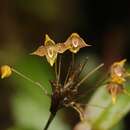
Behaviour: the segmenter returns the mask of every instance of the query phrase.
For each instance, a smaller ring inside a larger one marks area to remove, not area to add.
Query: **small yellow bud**
[[[0,71],[1,71],[0,74],[1,72],[1,77],[2,79],[8,77],[12,74],[12,70],[11,70],[10,66],[6,65],[2,65],[4,66],[1,66]]]

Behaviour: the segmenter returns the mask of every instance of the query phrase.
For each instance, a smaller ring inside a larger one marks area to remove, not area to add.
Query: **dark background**
[[[49,34],[52,39],[55,39],[56,42],[65,41],[68,36],[73,32],[77,32],[82,37],[90,44],[93,46],[89,49],[86,50],[90,53],[93,53],[103,61],[105,62],[106,68],[114,61],[117,60],[127,58],[128,62],[130,61],[130,52],[129,54],[130,46],[130,7],[128,1],[123,0],[119,1],[109,0],[110,1],[78,0],[26,0],[28,1],[20,0],[0,0],[0,64],[6,63],[15,64],[15,61],[21,56],[27,54],[39,46],[42,39],[45,34]],[[13,124],[12,114],[10,108],[10,95],[15,91],[10,88],[8,83],[6,84],[2,82],[0,86],[0,130],[3,130],[9,127]],[[130,115],[127,115],[125,118],[126,129],[128,130],[129,128]],[[84,48],[81,52],[85,52]]]

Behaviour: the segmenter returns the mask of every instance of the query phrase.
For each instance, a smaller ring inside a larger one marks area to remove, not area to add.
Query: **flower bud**
[[[1,66],[0,71],[1,77],[2,79],[8,77],[12,74],[12,70],[11,70],[10,66],[6,65],[2,65],[4,66]]]

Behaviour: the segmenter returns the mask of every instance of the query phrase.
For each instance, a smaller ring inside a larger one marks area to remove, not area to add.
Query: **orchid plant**
[[[96,67],[88,73],[81,79],[79,78],[81,73],[83,70],[87,62],[87,59],[86,59],[76,67],[74,60],[74,56],[81,48],[90,47],[91,45],[86,44],[86,42],[76,33],[72,33],[69,37],[65,42],[57,43],[53,40],[46,34],[45,39],[40,47],[37,48],[36,51],[32,52],[31,55],[36,55],[42,57],[46,57],[47,60],[52,67],[55,66],[55,73],[56,77],[55,80],[50,81],[50,82],[52,89],[52,93],[50,94],[47,92],[43,85],[36,81],[34,81],[30,78],[12,67],[8,66],[10,65],[5,65],[1,66],[0,71],[1,77],[2,79],[10,76],[13,72],[17,74],[23,78],[31,82],[37,86],[41,88],[45,95],[49,97],[51,99],[50,112],[51,113],[48,120],[46,125],[43,130],[47,130],[51,122],[55,116],[58,110],[64,107],[69,108],[67,107],[71,107],[79,113],[79,115],[80,119],[83,123],[87,118],[85,111],[81,104],[77,99],[80,95],[79,88],[88,78],[90,76],[96,72],[98,70],[103,67],[104,64],[102,63]],[[130,95],[129,93],[124,86],[124,84],[127,80],[128,79],[126,78],[130,76],[130,73],[125,69],[124,65],[126,61],[126,59],[125,59],[118,62],[114,62],[111,66],[109,70],[109,74],[105,80],[104,84],[107,92],[112,96],[112,101],[113,105],[117,103],[116,102],[117,96],[123,93]],[[72,60],[68,68],[67,69],[67,73],[65,77],[64,82],[61,82],[61,72],[62,68],[61,61],[62,60],[61,56],[68,50],[72,53]]]

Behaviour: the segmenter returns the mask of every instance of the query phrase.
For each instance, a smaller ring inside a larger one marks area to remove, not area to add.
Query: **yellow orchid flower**
[[[116,62],[111,66],[110,73],[110,77],[112,82],[119,84],[123,84],[126,80],[125,78],[129,76],[129,74],[124,67],[124,65],[126,61],[126,59],[122,60],[118,62]]]
[[[55,48],[55,43],[46,33],[45,38],[44,47],[42,44],[41,46],[37,48],[37,50],[30,54],[35,55],[42,56],[40,57],[46,56],[47,60],[50,64],[52,67],[55,62],[57,57],[57,52],[58,54],[56,47]]]
[[[129,71],[128,73],[124,67],[126,60],[125,58],[124,60],[122,60],[118,62],[114,62],[111,67],[110,70],[110,79],[108,85],[107,83],[107,88],[108,92],[112,95],[112,103],[115,104],[117,96],[118,95],[121,93],[125,93],[126,95],[126,91],[128,96],[129,91],[128,93],[127,91],[124,87],[124,83],[126,82],[126,79],[129,75],[130,77]]]
[[[65,44],[66,48],[67,48],[73,53],[77,53],[80,49],[81,48],[86,47],[91,45],[86,44],[84,40],[76,33],[72,33],[70,37],[68,38],[64,44]]]

